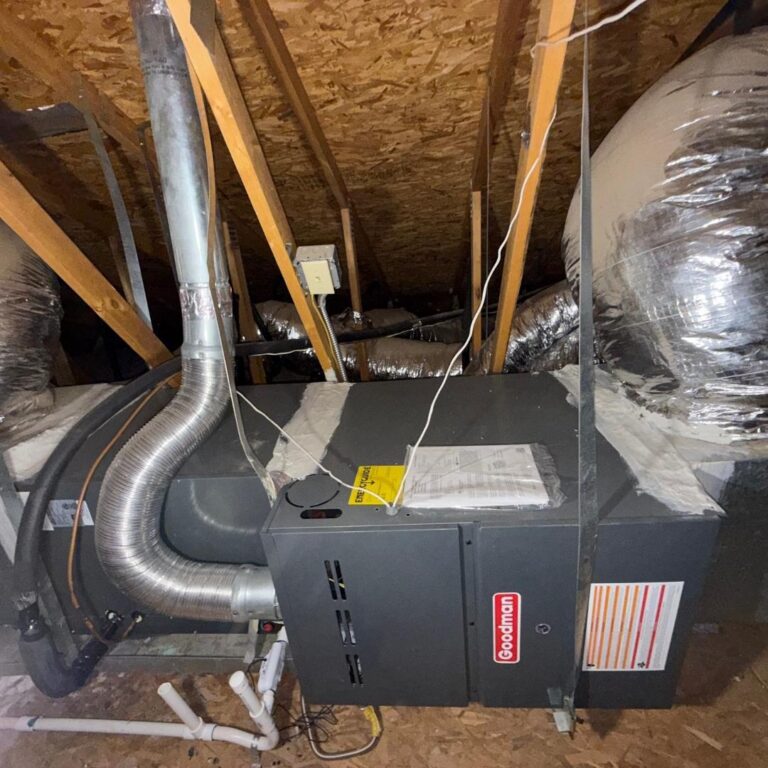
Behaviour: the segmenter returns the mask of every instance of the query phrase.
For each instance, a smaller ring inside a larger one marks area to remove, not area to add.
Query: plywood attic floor
[[[438,768],[517,766],[529,768],[673,768],[764,768],[768,763],[768,628],[727,625],[717,634],[696,634],[692,639],[678,693],[679,704],[671,710],[639,711],[592,711],[583,713],[584,720],[573,741],[556,733],[547,712],[538,710],[493,710],[474,705],[468,708],[382,708],[385,732],[378,749],[364,757],[335,763],[339,766]],[[157,739],[59,734],[20,734],[0,732],[0,767],[5,768],[245,768],[252,764],[246,751],[229,745]],[[59,702],[48,701],[32,690],[28,678],[0,679],[0,715],[25,714],[157,719],[172,719],[154,691],[167,676],[135,673],[97,676],[86,690]],[[247,717],[228,687],[225,676],[181,676],[173,679],[198,713],[228,724],[248,727]],[[322,764],[311,753],[303,736],[264,756],[263,765],[268,768],[313,768]],[[367,728],[355,708],[338,708],[339,721],[329,748],[352,747],[367,739]],[[283,703],[298,696],[294,680],[284,682]]]

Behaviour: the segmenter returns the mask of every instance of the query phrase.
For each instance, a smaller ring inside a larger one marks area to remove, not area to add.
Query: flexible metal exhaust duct
[[[203,140],[184,50],[164,0],[131,0],[179,285],[183,318],[182,385],[171,403],[124,446],[109,468],[100,493],[96,523],[96,548],[101,565],[117,587],[141,604],[168,615],[205,620],[241,621],[275,615],[275,595],[270,573],[264,568],[192,562],[169,548],[160,533],[162,508],[168,485],[184,462],[218,425],[229,404],[225,365],[209,285],[207,262],[207,177]],[[229,331],[225,346],[232,348],[232,303],[219,226],[217,230],[216,269],[217,301]]]

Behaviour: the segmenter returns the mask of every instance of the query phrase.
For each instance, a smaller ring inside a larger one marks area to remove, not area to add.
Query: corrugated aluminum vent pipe
[[[131,6],[138,40],[154,138],[176,266],[183,317],[182,384],[174,399],[124,446],[110,466],[100,494],[96,524],[96,548],[102,566],[117,587],[143,605],[173,617],[226,621],[275,616],[275,594],[267,568],[194,562],[171,550],[161,537],[161,513],[169,484],[183,463],[218,425],[229,404],[225,367],[209,285],[207,262],[207,176],[203,140],[183,46],[164,0],[133,0]],[[232,347],[232,304],[220,225],[217,229],[216,269],[217,301],[229,330],[226,346]]]

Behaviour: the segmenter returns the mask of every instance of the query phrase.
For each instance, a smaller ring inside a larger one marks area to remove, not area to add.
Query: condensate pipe
[[[79,718],[52,718],[36,716],[0,717],[0,730],[11,730],[19,732],[34,732],[38,731],[92,733],[165,737],[189,740],[216,741],[231,743],[241,747],[263,751],[274,748],[277,744],[276,740],[253,734],[243,730],[207,722],[195,714],[171,684],[167,682],[159,686],[158,693],[183,722],[177,723]]]
[[[162,683],[157,692],[182,723],[78,718],[51,718],[36,716],[0,717],[0,729],[22,732],[48,731],[168,737],[189,740],[220,741],[259,751],[270,751],[280,743],[280,733],[272,715],[275,693],[283,672],[287,645],[286,629],[282,629],[261,667],[258,686],[261,695],[255,693],[243,671],[235,672],[229,680],[230,686],[241,699],[261,736],[243,730],[207,722],[195,713],[170,682]]]

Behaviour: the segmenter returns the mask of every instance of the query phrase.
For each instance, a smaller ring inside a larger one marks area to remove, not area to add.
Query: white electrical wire
[[[565,37],[554,40],[542,40],[537,42],[531,49],[532,56],[538,47],[552,47],[558,45],[567,43],[587,35],[603,27],[620,20],[647,2],[647,0],[634,0],[630,4],[620,11],[612,15],[607,16],[594,24],[586,27]]]
[[[430,426],[436,404],[451,374],[453,367],[470,343],[475,326],[481,314],[486,301],[491,280],[503,259],[503,252],[520,212],[526,189],[533,173],[540,162],[546,146],[550,132],[557,115],[556,105],[552,117],[544,133],[538,153],[523,181],[520,190],[517,206],[511,219],[504,238],[499,246],[496,259],[488,273],[484,283],[479,304],[473,315],[467,336],[464,342],[457,351],[451,361],[431,402],[424,426],[417,440],[412,447],[398,491],[395,497],[395,505],[400,501],[417,452]],[[387,509],[388,514],[393,515],[397,513],[396,505]]]
[[[557,114],[557,104],[543,137],[539,152],[525,177],[521,186],[517,207],[511,219],[505,236],[498,250],[496,259],[485,280],[479,304],[472,318],[466,339],[452,359],[430,404],[425,424],[417,440],[411,448],[405,470],[393,506],[386,508],[389,515],[397,514],[397,504],[402,502],[402,496],[418,450],[430,426],[436,404],[450,376],[450,372],[456,362],[470,344],[475,325],[487,300],[488,289],[492,278],[502,261],[502,254],[519,214],[525,190],[534,170],[540,162]],[[586,35],[621,19],[648,1],[646,0],[635,0],[620,11],[594,24],[563,38],[551,41],[545,40],[537,42],[531,49],[531,56],[538,47],[549,47],[562,44]]]
[[[369,495],[380,501],[387,509],[390,514],[391,503],[387,501],[381,496],[372,490],[349,484],[341,480],[312,455],[278,424],[262,410],[261,410],[241,392],[238,390],[237,395],[255,412],[271,424],[276,429],[293,445],[324,473],[330,477],[342,486],[353,491],[359,491]]]

